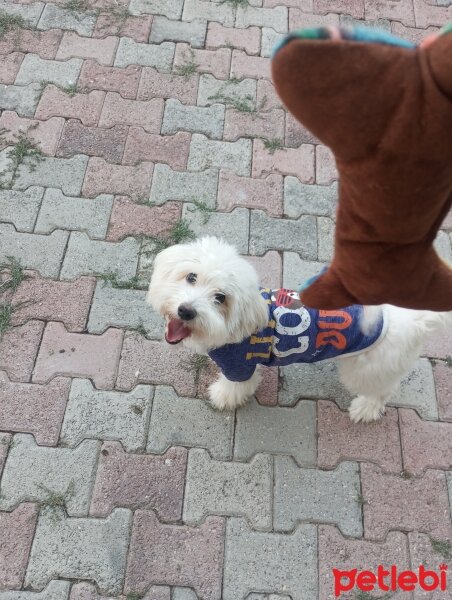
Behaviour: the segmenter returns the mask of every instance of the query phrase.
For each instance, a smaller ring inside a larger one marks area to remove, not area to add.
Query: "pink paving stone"
[[[101,158],[92,158],[88,161],[88,165],[82,190],[83,195],[90,197],[94,197],[102,193],[110,193],[120,195],[126,195],[138,201],[149,198],[150,186],[153,170],[153,164],[143,162],[136,166],[127,166],[111,165]]]
[[[241,137],[261,137],[267,139],[283,139],[284,135],[285,117],[285,112],[281,109],[276,109],[266,112],[258,113],[242,112],[228,107],[225,112],[224,135],[224,140],[231,141],[235,141]]]
[[[70,600],[113,600],[107,597],[98,595],[97,591],[94,585],[84,582],[73,584],[71,591]],[[152,586],[144,596],[140,597],[143,600],[171,600],[171,589],[167,586]],[[130,600],[130,595],[129,597],[123,595],[114,598],[116,600]]]
[[[156,134],[149,134],[139,127],[130,127],[127,139],[123,159],[123,164],[132,165],[142,161],[149,161],[155,163],[166,163],[176,170],[185,170],[188,158],[190,146],[191,134],[184,132],[178,132],[173,135],[164,136]]]
[[[18,432],[32,433],[38,445],[57,446],[61,425],[63,419],[71,383],[71,379],[59,377],[44,385],[11,382],[5,373],[0,371],[0,429]]]
[[[15,293],[12,300],[13,304],[20,306],[13,312],[12,321],[14,325],[22,324],[31,319],[51,320],[63,322],[69,331],[80,332],[84,330],[90,307],[96,280],[92,277],[82,277],[72,282],[55,281],[50,279],[46,279],[29,272]]]
[[[452,421],[452,366],[450,366],[446,363],[441,363],[437,362],[433,368],[439,414],[441,420]]]
[[[263,257],[247,256],[245,257],[248,262],[252,264],[258,273],[260,286],[267,287],[274,289],[280,287],[282,284],[282,262],[281,255],[273,250],[267,252]]]
[[[2,473],[2,472],[7,455],[10,443],[12,438],[11,434],[5,433],[0,433],[0,478]]]
[[[364,18],[364,0],[313,0],[314,5],[313,10],[314,13],[323,14],[332,13],[330,12],[347,14],[359,19]]]
[[[139,100],[147,100],[158,97],[163,98],[174,98],[185,104],[196,105],[199,78],[198,73],[188,77],[180,75],[174,75],[164,74],[151,67],[144,67],[141,78],[137,96]]]
[[[365,425],[353,423],[347,413],[343,412],[332,402],[319,400],[317,404],[318,408],[318,467],[332,469],[343,460],[364,461],[376,462],[385,471],[399,474],[403,470],[399,432],[397,409],[387,408],[385,417],[377,422]]]
[[[182,205],[177,202],[168,202],[162,206],[153,206],[137,205],[127,198],[121,197],[115,199],[109,225],[109,227],[106,239],[110,241],[119,241],[126,237],[131,235],[136,236],[142,235],[157,236],[168,232],[181,217]]]
[[[355,568],[359,571],[370,570],[375,573],[379,565],[383,565],[386,569],[395,564],[400,571],[410,568],[407,538],[402,532],[390,532],[383,543],[376,543],[363,540],[343,538],[337,528],[325,525],[321,525],[318,532],[319,562],[319,600],[335,600],[333,569],[348,570]],[[399,592],[391,596],[391,600],[410,600],[410,596],[405,592]],[[343,595],[344,599],[350,600],[355,598],[355,593]],[[369,593],[369,600],[378,596]]]
[[[13,31],[6,33],[0,41],[0,55],[5,55],[14,51],[18,51],[26,53],[31,52],[38,55],[44,59],[54,59],[63,34],[62,30],[37,31],[21,29],[19,35]]]
[[[178,347],[172,347],[164,341],[157,341],[147,340],[142,336],[132,333],[126,333],[122,350],[116,387],[121,390],[129,391],[139,383],[147,383],[169,385],[173,386],[179,395],[192,397],[196,395],[196,387],[193,372],[186,368],[187,356],[187,351]]]
[[[210,50],[191,49],[189,44],[185,43],[177,43],[175,53],[173,70],[177,73],[177,67],[189,63],[193,61],[197,66],[199,73],[209,73],[218,79],[228,79],[231,61],[231,50],[228,48],[221,48],[217,50]],[[190,52],[192,50],[193,54]]]
[[[279,375],[278,368],[272,368],[266,368],[262,369],[262,379],[256,394],[256,398],[259,404],[267,406],[272,406],[277,405],[278,401]]]
[[[448,7],[438,6],[434,5],[423,0],[413,0],[415,18],[416,26],[420,28],[426,28],[433,25],[434,26],[442,27],[448,22],[452,20],[452,4]]]
[[[289,8],[289,31],[294,29],[303,28],[323,26],[338,26],[340,22],[339,14],[335,13],[330,13],[323,15],[313,14],[301,11],[297,8]]]
[[[416,44],[420,44],[427,36],[439,30],[439,27],[430,27],[426,29],[419,29],[412,27],[405,27],[402,23],[398,22],[391,22],[391,30],[393,34],[399,37],[410,41]]]
[[[424,344],[422,354],[431,358],[446,359],[449,357],[452,357],[452,336],[449,330],[444,332],[444,333],[427,338]]]
[[[256,139],[253,142],[253,150],[252,173],[252,177],[262,177],[272,173],[279,173],[285,175],[292,175],[296,177],[303,183],[313,183],[315,180],[315,161],[314,146],[310,145],[302,145],[297,149],[292,148],[278,149],[272,152],[265,148],[264,140]]]
[[[150,133],[160,133],[164,107],[164,99],[157,98],[147,101],[141,101],[124,99],[119,93],[108,92],[106,96],[103,106],[99,123],[99,127],[110,127],[116,124],[122,124],[142,127],[146,131]]]
[[[265,110],[280,109],[282,108],[282,104],[272,82],[266,79],[261,79],[257,81],[257,98],[256,102],[257,106],[264,106]]]
[[[30,321],[23,325],[9,329],[0,340],[0,369],[5,370],[12,381],[20,381],[25,382],[29,381],[32,373],[35,360],[41,340],[44,327],[43,321]]]
[[[19,52],[14,52],[1,59],[2,67],[0,73],[0,83],[9,85],[14,83],[18,72],[25,55]]]
[[[56,57],[57,60],[66,60],[74,57],[79,58],[95,60],[102,65],[112,65],[114,58],[119,38],[112,36],[106,37],[102,39],[94,39],[80,36],[74,32],[66,31],[63,36]]]
[[[205,400],[209,400],[209,392],[208,394],[209,386],[219,377],[220,371],[216,364],[209,358],[206,368],[201,371],[198,384],[197,397]]]
[[[295,119],[291,113],[286,113],[285,134],[285,145],[289,147],[298,147],[302,144],[318,144],[319,142],[315,136]]]
[[[141,72],[141,67],[130,65],[125,68],[103,66],[92,60],[87,60],[83,63],[78,82],[78,86],[80,90],[85,91],[97,90],[114,91],[118,92],[125,98],[134,99],[136,98]]]
[[[330,149],[326,146],[318,145],[316,148],[316,183],[323,185],[327,185],[338,179],[338,175],[334,156]]]
[[[249,56],[244,52],[240,50],[233,50],[232,54],[231,69],[231,77],[235,77],[239,78],[243,77],[247,78],[264,79],[271,79],[270,60],[269,58],[253,56]]]
[[[258,55],[260,51],[260,43],[261,33],[259,27],[249,27],[246,29],[241,29],[225,27],[218,23],[211,22],[208,26],[206,41],[206,49],[213,49],[228,45],[238,49],[244,50],[248,55]]]
[[[115,507],[124,507],[148,509],[154,510],[160,520],[167,522],[180,520],[182,516],[182,510],[185,476],[188,451],[184,448],[169,448],[166,453],[162,455],[138,454],[126,453],[119,442],[105,442],[102,447],[90,511],[90,516],[101,517],[107,517]]]
[[[39,149],[46,155],[50,156],[54,156],[65,120],[60,117],[53,117],[45,121],[23,118],[19,117],[15,112],[9,111],[4,111],[0,118],[0,130],[6,130],[0,142],[0,149],[11,143],[15,143],[21,133],[26,133],[28,138],[38,145]]]
[[[37,119],[45,120],[55,116],[59,116],[78,119],[86,126],[92,126],[97,124],[99,119],[106,92],[94,90],[87,94],[76,94],[72,97],[56,87],[52,85],[48,85],[45,89],[39,102],[35,115]]]
[[[414,570],[418,569],[420,565],[424,565],[424,568],[438,573],[439,569],[439,565],[444,564],[448,566],[448,587],[450,590],[450,574],[452,570],[452,560],[450,556],[446,558],[443,553],[434,550],[432,546],[432,542],[429,536],[422,533],[414,532],[408,534],[409,545],[409,549],[411,560],[411,566]],[[450,591],[446,592],[442,592],[438,590],[434,592],[422,590],[418,585],[413,593],[413,600],[448,600],[450,597]]]
[[[22,586],[38,515],[38,506],[30,503],[23,503],[11,512],[8,513],[4,512],[0,513],[0,589],[18,589]]]
[[[265,179],[255,179],[248,177],[242,177],[228,171],[220,171],[217,207],[220,211],[230,211],[238,206],[249,208],[259,208],[266,211],[271,216],[282,216],[283,212],[283,176],[274,174],[269,176]]]
[[[404,466],[406,471],[413,474],[421,474],[425,469],[430,468],[448,470],[452,469],[452,423],[445,423],[421,420],[415,411],[406,409],[399,409],[400,428]]]
[[[134,516],[131,541],[125,581],[125,593],[132,592],[144,593],[151,584],[169,585],[193,588],[200,599],[207,600],[219,600],[221,596],[221,589],[223,565],[225,529],[225,520],[219,517],[208,517],[200,527],[161,524],[153,512],[138,510]]]
[[[52,322],[47,324],[33,374],[33,383],[45,383],[58,375],[67,375],[73,377],[84,377],[92,379],[97,389],[113,389],[116,377],[116,373],[121,351],[123,336],[123,330],[111,328],[101,335],[93,335],[73,333],[68,333],[62,323]]]
[[[102,38],[111,35],[131,38],[138,42],[144,43],[148,41],[153,19],[152,15],[129,16],[125,20],[112,14],[99,14],[93,34],[92,38]]]
[[[365,502],[363,506],[365,537],[378,540],[384,539],[390,530],[416,531],[420,530],[440,539],[452,539],[452,528],[450,520],[447,485],[444,472],[429,470],[421,477],[404,478],[400,476],[383,473],[379,467],[370,463],[362,463],[361,468],[361,474],[362,494]]]
[[[413,0],[365,0],[365,11],[367,20],[388,19],[399,21],[405,25],[414,27],[415,23],[413,5]]]
[[[129,127],[125,125],[116,125],[108,129],[97,127],[88,128],[83,125],[77,120],[70,119],[65,123],[56,154],[59,157],[71,157],[77,154],[84,154],[90,156],[100,157],[111,163],[119,163],[121,162]]]

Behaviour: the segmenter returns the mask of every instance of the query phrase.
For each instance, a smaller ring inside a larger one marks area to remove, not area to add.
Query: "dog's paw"
[[[367,423],[379,420],[385,414],[385,406],[381,399],[362,396],[357,396],[351,403],[349,410],[349,414],[352,421],[356,423],[362,422]]]
[[[247,398],[234,386],[234,382],[230,382],[221,378],[209,386],[209,396],[212,406],[216,409],[221,411],[228,410],[233,410],[241,406],[246,402]]]

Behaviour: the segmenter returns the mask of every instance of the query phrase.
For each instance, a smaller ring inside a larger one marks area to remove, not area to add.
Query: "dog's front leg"
[[[251,378],[242,382],[236,382],[228,380],[221,372],[219,377],[209,388],[209,395],[212,405],[219,410],[233,410],[243,405],[250,397],[254,395],[261,381],[261,377],[257,368]]]

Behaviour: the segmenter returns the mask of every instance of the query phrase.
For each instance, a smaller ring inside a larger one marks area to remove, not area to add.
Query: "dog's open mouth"
[[[179,343],[184,339],[190,336],[192,332],[184,323],[181,319],[175,318],[168,318],[165,336],[166,341],[171,344],[175,344]]]

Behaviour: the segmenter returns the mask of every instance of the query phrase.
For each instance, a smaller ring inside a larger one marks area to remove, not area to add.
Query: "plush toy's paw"
[[[300,295],[301,300],[306,306],[325,310],[333,310],[359,303],[357,299],[348,292],[341,282],[333,267],[323,272],[318,276],[310,280],[302,287]]]

